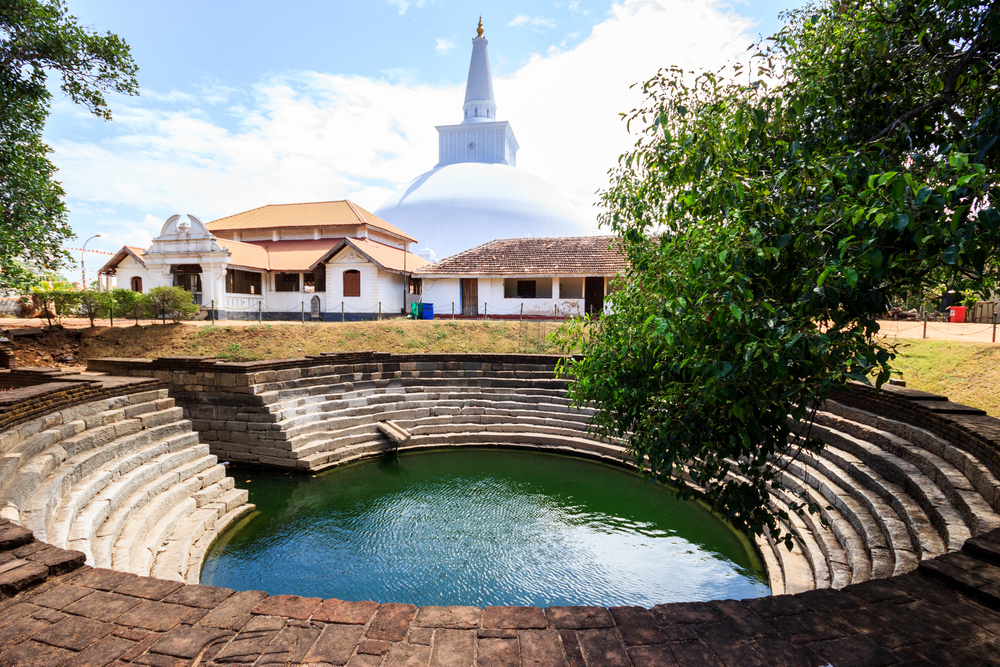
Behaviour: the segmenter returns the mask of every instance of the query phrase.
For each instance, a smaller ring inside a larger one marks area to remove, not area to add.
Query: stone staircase
[[[217,454],[229,459],[314,471],[385,452],[458,445],[541,447],[620,460],[622,448],[598,441],[587,431],[593,410],[573,408],[565,395],[565,380],[556,379],[551,369],[531,369],[503,376],[483,369],[437,369],[429,371],[373,372],[360,379],[334,372],[292,379],[262,383],[251,387],[262,407],[243,416],[251,418],[245,426],[257,437],[244,446],[209,440]],[[401,443],[388,436],[382,423],[387,421],[410,435]]]
[[[791,500],[809,499],[823,508],[820,515],[794,516],[787,527],[799,532],[795,548],[790,551],[761,539],[758,544],[772,573],[772,589],[775,594],[821,588],[837,588],[871,579],[880,579],[911,572],[924,560],[961,549],[966,540],[1000,526],[1000,482],[986,465],[959,447],[926,430],[830,400],[818,415],[811,434],[827,443],[820,455],[804,452],[775,460],[780,479],[790,490],[774,492],[774,504],[785,507]]]
[[[206,446],[164,389],[158,388],[83,403],[41,416],[4,433],[0,475],[0,506],[3,516],[20,524],[51,545],[84,552],[88,564],[138,574],[197,583],[203,554],[219,531],[249,509],[246,490],[238,490]]]
[[[448,446],[495,446],[537,448],[629,463],[621,446],[597,439],[588,429],[592,410],[574,408],[565,397],[566,380],[554,376],[556,358],[537,355],[395,355],[379,353],[345,353],[282,361],[234,363],[198,358],[143,360],[99,359],[94,370],[124,369],[134,377],[154,377],[168,383],[213,453],[225,459],[301,471],[316,471],[382,453]],[[811,431],[827,444],[820,454],[806,452],[773,461],[786,488],[772,491],[772,502],[780,509],[804,498],[823,508],[818,515],[791,515],[784,528],[798,536],[791,551],[764,538],[757,540],[775,594],[834,588],[905,574],[932,558],[957,551],[965,541],[1000,526],[1000,421],[939,397],[892,387],[877,395],[856,388],[823,406]],[[974,415],[953,420],[939,415]]]

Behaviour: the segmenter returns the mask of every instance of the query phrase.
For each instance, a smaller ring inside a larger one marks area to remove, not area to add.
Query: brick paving
[[[501,607],[435,606],[332,600],[185,584],[84,566],[82,554],[37,542],[29,531],[3,520],[0,529],[0,667],[92,667],[138,665],[157,667],[343,666],[352,667],[610,667],[727,666],[877,667],[885,665],[934,665],[968,667],[1000,664],[1000,528],[967,541],[963,550],[922,562],[917,572],[845,587],[740,601],[730,600],[659,605],[651,609],[635,607]]]

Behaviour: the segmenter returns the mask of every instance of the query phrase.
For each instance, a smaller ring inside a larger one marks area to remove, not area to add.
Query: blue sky
[[[629,85],[653,75],[658,67],[677,64],[694,69],[712,69],[742,56],[753,39],[779,29],[778,13],[799,3],[793,1],[695,2],[688,0],[573,0],[477,2],[439,0],[297,1],[279,5],[261,1],[69,0],[70,11],[89,28],[116,33],[128,42],[139,67],[140,97],[112,99],[114,122],[102,123],[57,94],[45,134],[67,193],[71,224],[81,240],[100,233],[87,247],[113,252],[126,243],[145,247],[169,215],[188,212],[206,221],[265,204],[347,198],[373,210],[396,189],[436,163],[436,124],[458,123],[475,24],[482,13],[495,81],[499,119],[510,121],[521,145],[519,166],[545,179],[592,220],[594,192],[604,185],[608,169],[632,141],[617,115],[639,102]],[[103,262],[88,257],[88,268]]]

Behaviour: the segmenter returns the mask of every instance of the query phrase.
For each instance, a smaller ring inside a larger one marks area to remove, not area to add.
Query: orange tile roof
[[[308,272],[312,266],[332,248],[343,240],[339,238],[326,238],[315,240],[301,240],[265,241],[240,244],[258,246],[264,250],[269,270],[280,272]],[[230,246],[235,242],[219,240],[220,245]]]
[[[229,266],[256,269],[264,271],[269,270],[269,260],[267,251],[259,245],[222,239],[216,241],[220,247],[227,248],[231,253]]]
[[[313,228],[364,224],[390,233],[410,241],[417,240],[392,225],[359,206],[347,200],[337,201],[268,205],[208,222],[206,226],[210,232],[227,231],[238,231],[256,229]]]
[[[416,271],[428,265],[428,262],[418,255],[368,239],[350,238],[344,238],[314,263],[311,268],[322,262],[328,261],[343,248],[349,246],[364,256],[382,270],[399,273]]]

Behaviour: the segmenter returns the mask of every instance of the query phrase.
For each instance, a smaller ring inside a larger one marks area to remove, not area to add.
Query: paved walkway
[[[1000,665],[1000,529],[967,542],[964,551],[925,561],[917,572],[833,590],[818,590],[791,596],[658,605],[651,610],[635,607],[416,607],[410,604],[337,601],[185,584],[84,566],[82,553],[59,549],[35,540],[29,531],[8,522],[0,522],[0,595],[7,599],[0,603],[0,665],[13,667],[104,666],[203,667],[285,665],[368,667],[514,667],[792,666],[875,667],[887,665]]]

